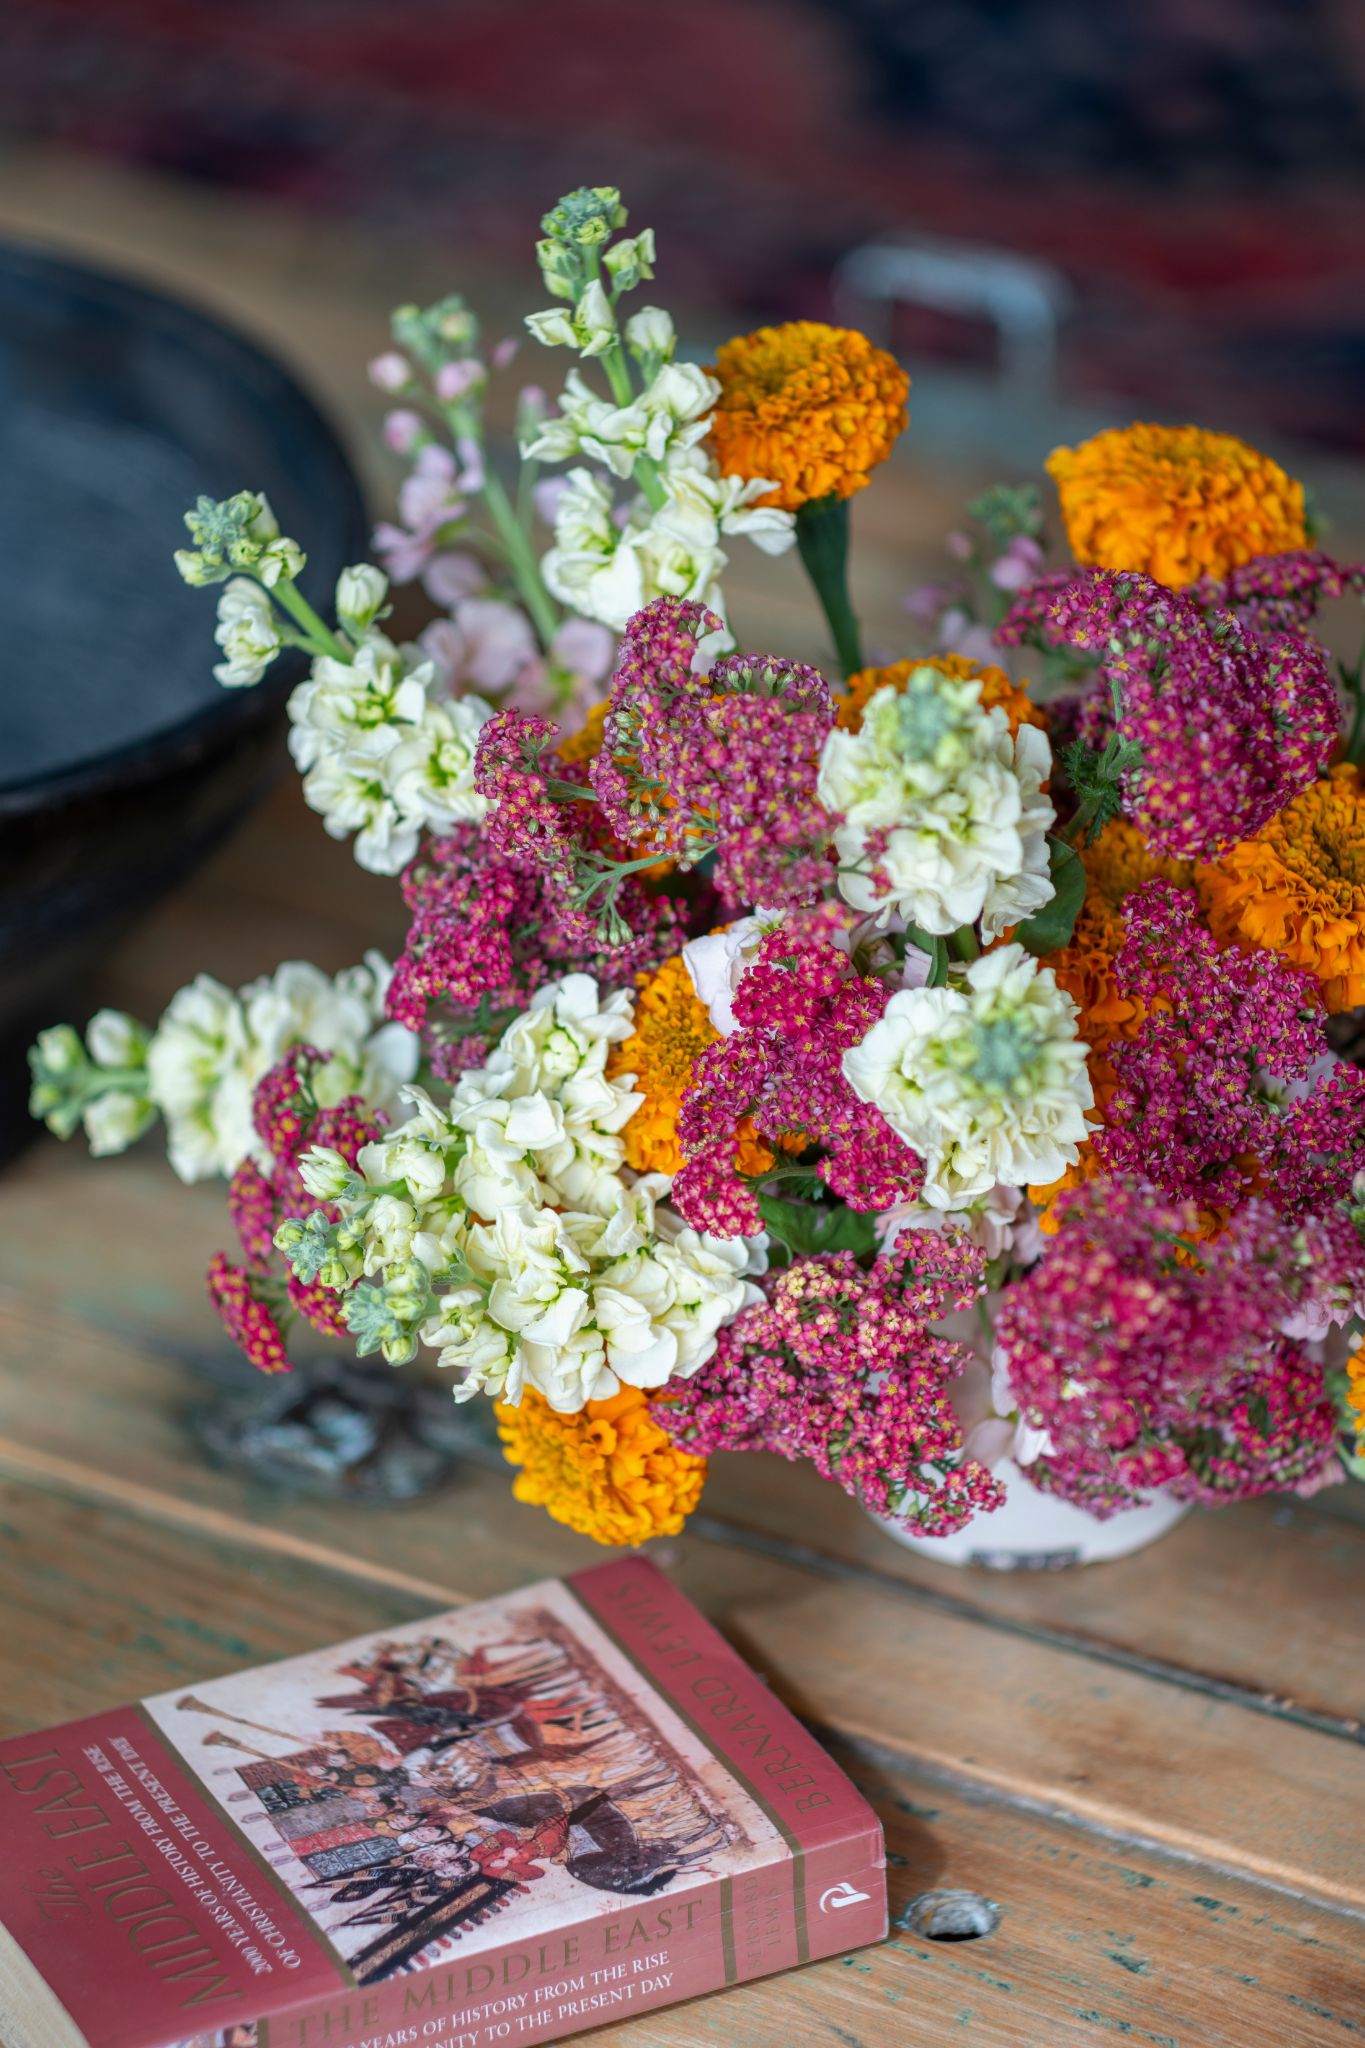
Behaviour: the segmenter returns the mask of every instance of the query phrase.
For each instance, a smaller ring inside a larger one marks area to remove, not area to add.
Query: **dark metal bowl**
[[[243,820],[283,763],[283,703],[303,664],[288,654],[255,689],[223,689],[212,677],[215,590],[189,590],[179,581],[170,554],[186,541],[181,515],[201,492],[218,499],[246,486],[266,491],[283,530],[298,539],[309,557],[301,584],[314,603],[325,608],[340,568],[365,556],[367,528],[360,488],[332,427],[286,368],[213,317],[144,287],[22,247],[0,248],[0,895],[0,1157],[16,1149],[27,1134],[25,1049],[37,1029],[81,1007],[94,969],[129,926]]]

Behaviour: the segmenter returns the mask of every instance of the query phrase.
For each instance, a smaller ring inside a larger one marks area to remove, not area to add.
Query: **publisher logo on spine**
[[[856,1889],[846,1881],[841,1881],[822,1893],[819,1900],[819,1908],[822,1913],[834,1911],[866,1902],[871,1895]]]

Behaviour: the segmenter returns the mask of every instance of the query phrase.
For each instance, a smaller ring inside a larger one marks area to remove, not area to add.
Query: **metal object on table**
[[[475,1443],[474,1429],[458,1416],[447,1387],[425,1385],[414,1376],[373,1361],[326,1359],[304,1363],[290,1372],[222,1395],[193,1407],[187,1418],[190,1430],[213,1462],[244,1473],[281,1493],[373,1504],[394,1503],[419,1498],[449,1479],[459,1452]]]
[[[1060,329],[1073,301],[1070,288],[1062,274],[1043,262],[982,244],[916,236],[862,245],[843,258],[833,274],[838,312],[884,343],[890,343],[896,304],[915,305],[942,313],[986,320],[999,337],[999,396],[1019,406],[1056,406]]]

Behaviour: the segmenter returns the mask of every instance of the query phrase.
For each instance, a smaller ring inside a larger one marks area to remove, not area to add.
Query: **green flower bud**
[[[600,247],[613,232],[625,226],[628,216],[621,203],[619,189],[612,187],[581,187],[561,198],[541,222],[542,233],[551,239],[579,248]]]
[[[617,290],[626,291],[635,289],[641,282],[651,280],[654,275],[655,244],[653,229],[645,229],[632,238],[624,238],[605,251],[602,261]]]

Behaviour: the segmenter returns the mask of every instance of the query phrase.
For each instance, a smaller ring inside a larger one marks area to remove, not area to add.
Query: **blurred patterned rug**
[[[612,179],[667,242],[669,291],[750,317],[827,313],[832,260],[860,240],[908,231],[980,240],[1048,259],[1072,280],[1079,306],[1065,337],[1064,376],[1073,395],[1102,391],[1165,414],[1262,420],[1275,431],[1365,448],[1365,8],[1349,0],[859,0],[394,0],[7,0],[0,26],[0,129],[257,192],[439,244],[514,255],[525,248],[528,220],[572,184]]]

